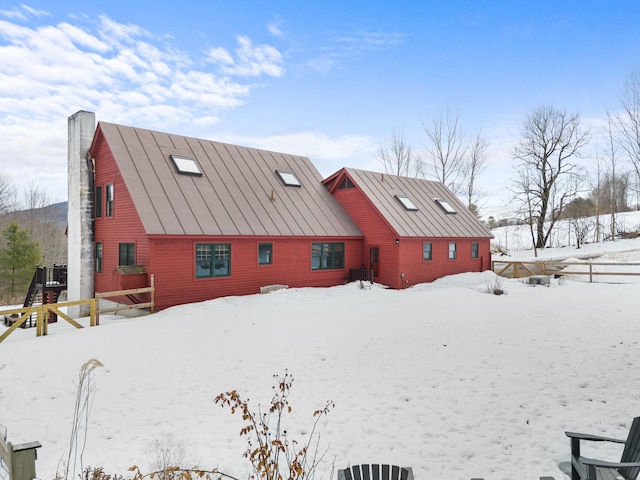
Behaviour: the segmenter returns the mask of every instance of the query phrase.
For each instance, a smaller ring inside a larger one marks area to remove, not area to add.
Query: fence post
[[[99,313],[97,307],[98,299],[94,297],[94,298],[90,300],[90,326],[94,326],[99,325]]]
[[[593,283],[593,269],[592,262],[589,262],[589,282],[592,283]]]
[[[151,305],[150,309],[150,313],[154,313],[155,305],[155,289],[154,274],[150,274],[150,285],[152,289],[150,293],[150,301]]]

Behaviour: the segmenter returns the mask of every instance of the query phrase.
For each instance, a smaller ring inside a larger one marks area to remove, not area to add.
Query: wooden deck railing
[[[492,260],[492,269],[497,275],[512,278],[519,278],[537,275],[551,275],[555,274],[564,275],[571,275],[588,276],[591,283],[599,276],[640,276],[640,263],[595,262],[577,262],[555,261],[526,261]],[[624,270],[620,270],[621,267],[632,267],[633,271]],[[583,267],[583,270],[569,268],[576,266]],[[607,267],[616,267],[618,270],[612,270]],[[602,267],[606,267],[604,271]]]
[[[94,298],[85,300],[69,301],[25,307],[21,307],[10,309],[0,310],[0,319],[7,315],[17,314],[21,316],[0,336],[0,343],[14,331],[28,321],[32,314],[36,314],[36,336],[48,335],[49,314],[53,313],[77,328],[83,328],[83,326],[60,310],[61,308],[80,305],[89,305],[90,326],[98,326],[100,314],[112,313],[132,309],[138,309],[149,308],[153,314],[155,299],[154,295],[155,289],[153,275],[151,275],[151,286],[142,288],[101,293],[97,293]],[[104,298],[113,298],[141,294],[150,293],[150,301],[144,303],[120,304],[116,307],[111,307],[99,310],[99,299]]]

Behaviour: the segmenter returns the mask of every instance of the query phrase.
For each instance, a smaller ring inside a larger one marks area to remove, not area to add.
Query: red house
[[[339,285],[350,280],[352,271],[373,269],[375,280],[392,288],[402,288],[449,274],[490,268],[489,232],[441,183],[344,168],[324,181],[308,158],[108,123],[99,122],[87,151],[93,210],[93,280],[96,293],[148,285],[150,273],[154,275],[157,309],[224,296],[259,293],[262,286],[280,284],[296,287]],[[82,188],[72,188],[70,152],[70,223],[72,215],[71,192]]]
[[[489,269],[491,265],[490,240],[494,235],[441,183],[419,179],[353,169],[343,168],[323,182],[340,203],[364,234],[362,263],[373,271],[375,280],[392,288],[402,288],[420,283],[430,282],[445,275]]]

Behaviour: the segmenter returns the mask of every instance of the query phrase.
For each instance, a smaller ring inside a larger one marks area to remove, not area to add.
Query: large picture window
[[[136,264],[136,254],[135,243],[119,243],[119,266],[130,266]]]
[[[344,268],[344,243],[312,243],[312,270],[333,269],[339,269]]]
[[[196,271],[196,278],[230,276],[231,250],[231,244],[197,244],[195,253]]]

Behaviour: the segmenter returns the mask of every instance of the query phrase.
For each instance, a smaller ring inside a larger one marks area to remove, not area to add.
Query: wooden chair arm
[[[582,458],[582,463],[585,465],[590,465],[594,466],[598,468],[617,469],[622,468],[629,468],[640,467],[640,462],[612,462],[600,460],[586,458]]]
[[[565,432],[566,436],[573,439],[583,440],[590,441],[604,441],[625,444],[626,440],[617,439],[613,438],[600,436],[591,434],[578,433],[574,432]]]

